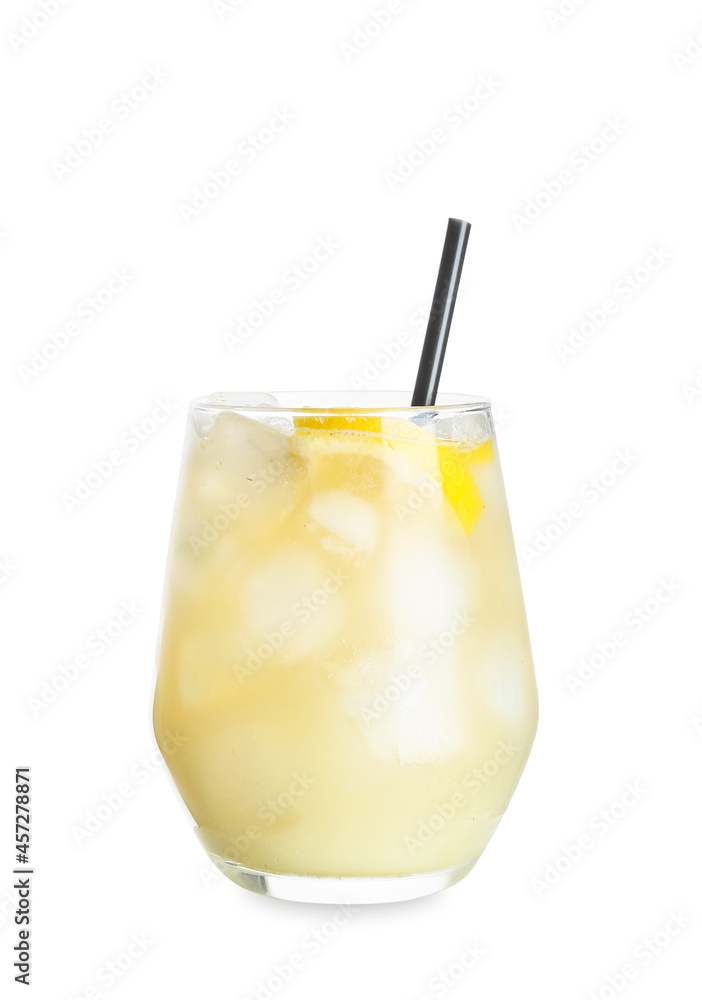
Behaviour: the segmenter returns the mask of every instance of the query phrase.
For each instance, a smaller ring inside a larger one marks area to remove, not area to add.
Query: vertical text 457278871
[[[16,970],[15,981],[31,985],[31,950],[30,946],[31,926],[31,878],[33,871],[30,866],[31,828],[30,794],[31,784],[31,768],[21,767],[15,770],[15,860],[17,867],[12,871],[15,876],[14,887],[17,893],[17,905],[14,916],[14,922],[17,929],[17,940],[13,947],[14,962],[13,966]]]

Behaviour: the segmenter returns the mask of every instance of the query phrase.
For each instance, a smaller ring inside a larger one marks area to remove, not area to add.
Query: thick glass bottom
[[[449,887],[464,878],[473,866],[473,862],[449,869],[405,876],[337,877],[302,876],[289,874],[275,874],[248,868],[211,854],[210,858],[218,869],[239,886],[262,895],[291,901],[328,904],[361,904],[397,902],[422,897]]]

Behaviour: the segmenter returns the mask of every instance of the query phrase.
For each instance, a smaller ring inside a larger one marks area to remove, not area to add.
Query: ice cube
[[[508,719],[513,723],[522,720],[525,710],[524,688],[525,682],[521,658],[517,650],[505,642],[496,642],[487,648],[480,668],[477,674],[478,695],[495,713]]]
[[[466,448],[475,448],[494,436],[494,427],[490,411],[486,410],[466,410],[447,415],[439,413],[433,423],[433,430],[437,439],[459,442]]]
[[[329,550],[344,553],[350,549],[352,555],[358,552],[367,553],[373,549],[379,533],[380,519],[376,508],[369,502],[342,490],[330,490],[316,495],[309,506],[308,513],[313,520],[333,536],[332,541],[322,541],[323,546]],[[341,540],[342,545],[335,544],[334,539]]]
[[[464,555],[457,556],[431,522],[422,524],[417,515],[416,522],[405,521],[402,530],[396,529],[389,545],[387,580],[387,592],[393,596],[393,627],[399,641],[413,641],[422,636],[427,640],[435,638],[454,624],[458,615],[467,614],[471,601],[468,572]]]
[[[206,403],[217,406],[245,409],[251,411],[250,418],[284,434],[291,435],[294,431],[293,417],[284,408],[275,413],[282,406],[274,395],[266,393],[220,392],[212,394],[207,398]],[[260,412],[256,412],[256,408],[260,408]]]
[[[326,569],[323,563],[314,553],[293,545],[278,550],[275,555],[256,567],[242,583],[242,609],[250,630],[251,648],[255,649],[263,643],[271,647],[273,657],[284,660],[293,660],[306,657],[337,638],[344,619],[344,603],[339,592],[343,586],[343,575]]]
[[[242,407],[240,408],[262,406],[277,408],[280,405],[277,399],[274,395],[266,393],[224,392],[216,392],[207,397],[206,402],[217,406]]]
[[[238,563],[240,550],[256,544],[261,537],[274,531],[296,510],[304,495],[307,465],[301,457],[293,454],[285,436],[237,413],[224,411],[218,414],[208,434],[200,438],[193,429],[187,448],[179,494],[175,543],[183,552],[208,561],[233,557]]]
[[[201,504],[209,504],[214,512],[221,505],[234,505],[241,508],[277,505],[285,507],[304,470],[304,462],[291,451],[288,438],[283,434],[259,422],[232,411],[218,413],[208,433],[191,448],[186,465],[186,488],[193,490]]]
[[[352,718],[375,758],[385,761],[398,761],[402,764],[427,763],[458,751],[464,737],[465,721],[460,705],[460,692],[453,657],[446,655],[432,665],[422,665],[419,647],[406,647],[404,654],[396,650],[395,655],[385,659],[370,655],[334,675],[336,684],[341,688],[342,711]]]
[[[396,756],[402,764],[431,762],[458,752],[464,739],[465,720],[461,711],[460,691],[458,686],[455,665],[451,657],[447,656],[431,668],[427,676],[423,691],[417,690],[415,699],[394,717],[389,719],[384,731],[375,737],[378,750],[382,749],[382,740],[386,746],[390,737],[396,745]]]
[[[348,561],[353,561],[357,554],[356,549],[333,534],[328,534],[321,538],[321,544],[322,548],[331,553],[340,556]]]

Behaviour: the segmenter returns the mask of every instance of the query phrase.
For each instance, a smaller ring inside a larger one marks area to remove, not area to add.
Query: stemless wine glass
[[[440,395],[435,407],[411,407],[405,393],[335,392],[211,396],[191,404],[169,556],[154,714],[155,734],[202,843],[215,865],[238,885],[269,896],[310,902],[382,902],[413,898],[447,887],[467,875],[488,842],[515,789],[533,741],[537,719],[537,700],[524,607],[489,403],[477,397]]]

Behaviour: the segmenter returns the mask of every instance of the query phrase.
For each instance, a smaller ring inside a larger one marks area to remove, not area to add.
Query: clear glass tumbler
[[[435,407],[411,408],[405,393],[364,392],[242,396],[218,394],[191,404],[168,563],[154,712],[155,735],[204,847],[217,867],[240,886],[278,898],[318,902],[383,902],[413,898],[447,887],[465,876],[480,855],[505,811],[530,751],[537,725],[537,698],[519,575],[488,400],[470,396],[440,396]]]

